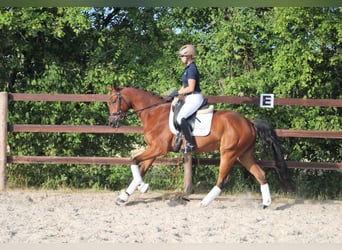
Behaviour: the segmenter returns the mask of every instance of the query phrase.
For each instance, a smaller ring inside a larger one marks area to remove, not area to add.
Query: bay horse
[[[257,136],[261,138],[263,142],[269,145],[272,150],[275,161],[275,168],[283,187],[293,190],[294,184],[292,180],[284,158],[282,149],[275,131],[268,122],[261,120],[257,120],[253,122],[236,112],[231,110],[215,110],[213,115],[212,126],[209,135],[205,136],[195,136],[194,139],[196,146],[195,153],[206,152],[219,150],[220,156],[219,172],[216,184],[200,203],[200,207],[206,207],[219,195],[227,179],[233,164],[237,161],[249,171],[256,179],[260,186],[262,197],[262,205],[265,208],[271,205],[271,198],[269,186],[266,180],[265,173],[257,163],[254,157],[254,147]],[[125,191],[120,194],[117,199],[117,203],[124,203],[128,201],[130,195],[137,189],[145,193],[148,189],[148,184],[143,182],[144,175],[158,156],[166,155],[173,150],[175,135],[171,131],[169,127],[169,115],[171,103],[162,97],[155,94],[139,88],[127,86],[110,88],[109,109],[109,125],[115,128],[119,127],[120,121],[130,114],[137,114],[143,125],[144,137],[148,147],[141,153],[132,159],[131,171],[133,176],[133,180]],[[133,109],[132,113],[127,112],[131,109]]]

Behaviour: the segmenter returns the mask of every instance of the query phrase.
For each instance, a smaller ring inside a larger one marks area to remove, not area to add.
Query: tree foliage
[[[177,56],[177,51],[182,44],[192,43],[196,45],[199,53],[197,64],[201,73],[201,85],[205,95],[258,96],[262,93],[274,93],[276,97],[301,98],[324,98],[341,99],[342,45],[342,12],[340,8],[172,8],[165,7],[147,8],[8,8],[0,8],[0,81],[1,91],[17,93],[51,93],[92,94],[107,93],[106,87],[116,85],[134,85],[163,95],[181,85],[180,78],[183,66]],[[65,155],[128,156],[133,148],[145,145],[141,135],[41,134],[25,133],[21,134],[9,134],[9,143],[12,155]],[[129,174],[118,167],[109,167],[101,172],[97,167],[67,166],[46,166],[27,169],[23,166],[12,165],[9,172],[11,182],[43,187],[52,183],[82,187],[96,186],[116,189],[121,182],[125,184]],[[107,123],[108,109],[105,103],[76,103],[10,102],[9,123],[62,124],[77,124],[102,125]],[[336,108],[298,107],[276,107],[272,110],[246,105],[216,105],[218,109],[229,108],[234,109],[249,118],[261,118],[271,121],[275,127],[290,129],[308,129],[342,131],[341,110]],[[288,139],[284,143],[288,160],[328,161],[341,162],[342,153],[341,140],[313,139]],[[330,180],[341,178],[341,172],[304,171],[294,170],[298,182],[304,181],[309,183],[323,176]],[[237,184],[246,179],[243,170],[236,170]],[[322,193],[329,196],[341,195],[340,183],[330,194]],[[131,117],[127,122],[132,125],[140,124],[137,117]],[[208,175],[195,172],[194,178],[204,178]],[[172,188],[178,182],[167,181]],[[259,158],[266,157],[260,151]]]

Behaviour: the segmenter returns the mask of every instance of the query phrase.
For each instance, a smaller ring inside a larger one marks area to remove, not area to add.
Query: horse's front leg
[[[155,159],[156,158],[152,158],[141,162],[139,165],[137,164],[134,160],[134,164],[131,165],[131,170],[133,178],[133,179],[127,189],[118,196],[117,201],[117,202],[122,203],[124,203],[128,201],[130,195],[134,193],[137,188],[141,193],[143,193],[147,192],[149,186],[148,184],[143,182],[143,177],[148,169],[152,164]],[[139,170],[139,166],[140,165],[141,166]]]
[[[117,200],[117,202],[123,203],[128,201],[130,195],[134,193],[137,188],[141,192],[146,192],[148,188],[148,184],[144,183],[143,180],[144,175],[158,156],[167,154],[168,150],[168,143],[167,145],[168,140],[166,140],[160,137],[156,137],[153,133],[149,133],[149,136],[146,136],[146,141],[149,146],[145,151],[138,155],[134,157],[132,163],[131,168],[133,179],[131,183],[126,190],[126,191],[120,194]],[[139,168],[140,165],[140,170]]]

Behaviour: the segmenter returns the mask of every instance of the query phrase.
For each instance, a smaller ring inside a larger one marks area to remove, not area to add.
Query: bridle
[[[113,101],[112,104],[113,106],[114,104],[118,105],[118,110],[119,111],[110,113],[110,117],[116,117],[111,121],[110,122],[110,126],[115,127],[119,127],[119,121],[124,120],[127,116],[143,111],[162,104],[166,103],[167,102],[157,103],[141,109],[128,112],[126,112],[126,113],[122,111],[121,104],[122,101],[126,103],[127,106],[129,106],[128,102],[125,99],[121,94],[120,90],[116,90],[116,93],[114,93],[110,96],[110,100],[111,100],[113,96],[117,96],[117,97],[116,101]]]
[[[128,115],[129,114],[124,113],[121,108],[121,102],[122,100],[128,105],[127,101],[124,98],[121,94],[119,90],[118,89],[114,95],[113,93],[110,97],[110,101],[111,100],[113,96],[117,96],[117,100],[112,102],[113,106],[116,102],[117,103],[119,111],[111,113],[110,112],[110,116],[115,116],[119,118],[119,120],[121,120],[125,119]]]

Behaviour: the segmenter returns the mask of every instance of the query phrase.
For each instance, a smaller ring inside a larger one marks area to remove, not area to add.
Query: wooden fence
[[[80,94],[27,94],[0,92],[0,190],[5,190],[5,185],[6,167],[8,163],[35,164],[81,164],[104,165],[119,165],[130,164],[130,158],[95,157],[81,156],[77,157],[67,156],[7,156],[7,133],[19,133],[30,132],[45,133],[49,132],[56,133],[142,133],[142,127],[138,126],[123,126],[115,129],[108,126],[74,125],[51,125],[29,124],[7,124],[8,106],[8,101],[38,101],[55,102],[59,101],[66,102],[107,102],[110,96],[106,95]],[[281,137],[318,138],[342,139],[342,131],[293,130],[281,129],[276,129],[277,135]],[[274,98],[274,105],[309,106],[332,107],[342,107],[342,100],[328,99],[308,99]],[[217,165],[220,159],[190,158],[158,158],[154,164],[176,165],[187,162],[196,165]],[[306,168],[332,170],[342,170],[342,163],[299,162],[291,161],[286,162],[290,168]],[[259,105],[259,98],[227,96],[206,96],[211,103],[250,104]],[[264,167],[274,168],[274,161],[258,161]],[[185,179],[191,179],[191,171],[188,166]],[[187,183],[187,190],[191,184]]]

